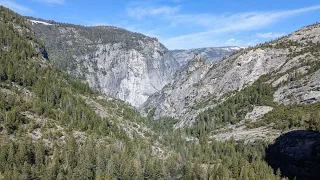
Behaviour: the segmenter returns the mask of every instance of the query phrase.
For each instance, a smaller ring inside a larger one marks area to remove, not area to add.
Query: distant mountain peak
[[[185,66],[190,60],[194,58],[194,56],[200,54],[203,58],[205,61],[212,62],[221,60],[224,57],[233,53],[243,48],[236,46],[227,46],[225,47],[212,47],[198,48],[194,48],[185,50],[179,49],[181,50],[171,50],[170,52],[172,55],[178,62],[181,66]]]

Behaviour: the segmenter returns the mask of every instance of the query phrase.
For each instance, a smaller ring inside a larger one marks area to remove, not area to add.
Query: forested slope
[[[259,142],[252,144],[235,143],[233,140],[224,142],[209,141],[204,133],[199,133],[199,140],[187,141],[184,129],[173,131],[173,126],[167,122],[174,122],[170,119],[162,119],[155,121],[142,117],[132,108],[123,102],[102,96],[93,90],[86,84],[71,77],[67,73],[56,69],[49,60],[44,58],[41,49],[46,48],[35,37],[24,18],[8,9],[1,6],[0,11],[0,85],[0,179],[145,179],[280,179],[280,171],[275,175],[273,170],[264,160],[265,143]]]

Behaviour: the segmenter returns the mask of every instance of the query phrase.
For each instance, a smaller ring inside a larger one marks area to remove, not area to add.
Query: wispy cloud
[[[54,4],[61,5],[65,4],[65,0],[32,0],[34,1],[46,4]]]
[[[258,33],[257,36],[261,38],[276,38],[286,35],[283,33],[278,33],[269,32],[265,33]]]
[[[204,29],[196,33],[187,34],[180,36],[171,38],[163,39],[164,44],[171,48],[183,47],[187,44],[191,44],[201,46],[208,46],[216,37],[226,33],[235,32],[241,32],[253,30],[257,30],[268,26],[276,22],[304,13],[317,10],[320,10],[320,6],[314,6],[310,7],[298,9],[282,11],[260,12],[250,12],[234,14],[225,15],[203,14],[180,14],[176,13],[167,18],[171,21],[171,24],[175,26],[187,25],[192,23],[194,25],[200,26]],[[260,34],[261,37],[267,38],[268,35],[272,37],[280,34]]]
[[[171,7],[169,6],[161,6],[159,7],[141,7],[127,8],[126,10],[127,14],[131,17],[140,19],[146,16],[150,16],[163,15],[167,16],[172,15],[179,11],[180,10],[180,6]]]
[[[234,45],[238,45],[239,42],[240,44],[240,40],[234,39],[236,38],[230,38],[232,39],[228,39],[224,44],[224,45],[229,46]]]
[[[234,42],[235,40],[236,39],[232,38],[228,40],[226,41],[228,42]]]
[[[32,11],[31,9],[27,7],[17,3],[11,0],[0,0],[0,5],[2,5],[13,10],[23,14],[31,14],[33,13],[33,9]]]

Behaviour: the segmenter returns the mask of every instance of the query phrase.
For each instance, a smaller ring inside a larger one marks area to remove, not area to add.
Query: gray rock
[[[238,47],[214,48],[207,48],[190,50],[170,51],[166,48],[155,38],[148,37],[139,33],[130,32],[124,29],[109,26],[89,27],[54,22],[37,19],[30,20],[30,25],[37,35],[45,44],[50,55],[50,61],[61,69],[67,71],[74,76],[79,77],[88,82],[90,86],[99,90],[112,97],[118,98],[127,102],[136,107],[140,106],[153,94],[159,91],[166,85],[173,80],[174,75],[177,71],[182,69],[188,61],[198,53],[206,55],[207,59],[211,61],[220,59],[224,56],[236,51]]]
[[[247,113],[245,117],[245,119],[250,121],[253,122],[257,121],[258,120],[262,117],[267,113],[273,110],[273,107],[267,106],[255,106],[252,111]]]
[[[199,62],[195,63],[191,61],[186,69],[185,69],[176,76],[173,82],[168,85],[160,92],[150,97],[144,105],[145,108],[156,108],[156,117],[167,116],[177,117],[183,119],[178,126],[182,126],[187,122],[193,119],[196,113],[197,106],[208,99],[218,100],[225,94],[232,91],[240,90],[256,81],[261,76],[281,67],[286,61],[286,56],[287,52],[285,50],[269,49],[258,49],[252,50],[244,50],[219,62]],[[276,54],[280,56],[275,56]]]
[[[223,101],[226,93],[238,91],[252,84],[263,75],[267,74],[271,74],[279,77],[273,80],[269,79],[266,83],[270,83],[274,86],[280,86],[274,96],[277,102],[286,104],[295,102],[304,103],[305,100],[315,102],[320,100],[318,91],[320,82],[320,74],[316,72],[309,73],[310,66],[303,64],[319,61],[319,56],[315,50],[318,46],[319,42],[317,40],[320,35],[320,24],[316,24],[306,27],[287,36],[274,41],[251,48],[243,49],[232,55],[218,62],[200,62],[196,59],[188,64],[186,68],[181,71],[177,74],[172,82],[164,87],[161,92],[158,92],[150,97],[144,104],[141,109],[146,109],[155,108],[155,117],[168,116],[182,119],[175,127],[180,127],[193,122],[198,113]],[[301,80],[297,79],[289,83],[289,85],[282,86],[281,83],[293,80],[291,77],[298,74],[305,77]],[[287,95],[294,95],[293,100],[287,100]]]
[[[303,104],[316,102],[320,100],[320,70],[319,70],[314,73],[310,75],[308,75],[301,79],[296,81],[291,82],[286,85],[281,87],[275,92],[274,96],[274,100],[277,102],[284,104],[298,103]]]

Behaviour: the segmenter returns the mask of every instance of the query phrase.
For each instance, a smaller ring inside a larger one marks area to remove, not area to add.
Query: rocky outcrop
[[[288,104],[295,103],[306,104],[316,102],[320,100],[320,70],[319,70],[310,75],[306,75],[306,76],[296,81],[293,81],[284,86],[281,87],[275,92],[274,97],[275,101],[276,101],[283,104]]]
[[[123,43],[109,44],[102,44],[97,46],[98,50],[92,55],[75,56],[77,63],[76,69],[71,72],[77,76],[84,76],[89,83],[90,86],[100,90],[110,96],[124,100],[134,106],[140,106],[152,94],[162,89],[171,79],[179,65],[172,59],[167,60],[160,54],[164,54],[166,50],[161,47],[159,43],[150,41],[150,42],[143,43],[144,49],[140,51],[133,49],[127,50],[123,49]]]
[[[196,86],[199,86],[201,84],[197,84],[206,74],[212,66],[214,64],[205,62],[200,55],[199,55],[189,62],[187,67],[177,73],[173,81],[162,89],[162,91],[156,93],[151,96],[148,101],[141,107],[146,108],[140,112],[142,112],[146,109],[152,108],[156,108],[156,112],[155,117],[166,116],[170,116],[174,117],[178,113],[184,113],[184,110],[190,106],[189,99],[193,98],[198,96],[197,92],[192,89],[196,89]],[[188,93],[191,96],[187,96]],[[187,90],[184,92],[182,91]]]
[[[320,171],[320,132],[315,132],[298,130],[296,131],[292,131],[282,135],[271,145],[266,149],[266,160],[275,170],[280,169],[283,176],[289,177],[291,179],[307,179],[311,180],[312,179],[316,180],[319,179]]]
[[[245,117],[245,120],[249,120],[249,121],[253,122],[260,119],[267,113],[273,110],[273,107],[267,106],[255,106],[252,111],[247,113]]]
[[[41,48],[39,48],[39,54],[41,54],[44,59],[48,60],[48,54],[45,48],[43,47]]]

